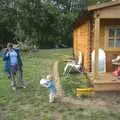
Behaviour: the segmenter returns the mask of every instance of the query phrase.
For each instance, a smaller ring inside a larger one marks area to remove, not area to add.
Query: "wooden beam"
[[[75,28],[73,32],[73,37],[74,41],[73,39],[74,43],[73,41],[74,52],[75,57],[77,53],[77,34],[76,36],[77,32]]]
[[[120,5],[118,6],[116,6],[105,9],[100,10],[99,13],[100,14],[99,18],[104,19],[104,18],[111,19],[119,19],[120,17]]]
[[[94,61],[95,59],[94,72],[94,80],[97,80],[98,79],[98,75],[99,61],[99,51],[98,53],[99,48],[100,34],[100,23],[99,14],[97,13],[95,13],[95,26],[94,39],[94,45],[95,53],[95,57]]]
[[[75,54],[76,51],[75,48],[76,50],[75,45],[75,28],[72,32],[72,36],[73,48],[73,53]]]
[[[88,11],[94,11],[100,9],[106,8],[114,6],[116,6],[120,5],[120,0],[117,0],[113,2],[112,1],[103,3],[99,5],[94,5],[88,6]]]

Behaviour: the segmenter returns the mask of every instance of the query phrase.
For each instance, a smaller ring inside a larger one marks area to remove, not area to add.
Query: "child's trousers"
[[[49,100],[50,104],[52,102],[54,102],[56,96],[56,92],[50,92],[49,96]]]

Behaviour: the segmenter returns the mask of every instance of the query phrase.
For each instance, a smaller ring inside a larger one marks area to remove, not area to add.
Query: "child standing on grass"
[[[56,88],[53,80],[53,76],[51,75],[47,75],[47,81],[48,79],[47,86],[50,92],[49,97],[49,101],[50,103],[54,102],[56,95]]]

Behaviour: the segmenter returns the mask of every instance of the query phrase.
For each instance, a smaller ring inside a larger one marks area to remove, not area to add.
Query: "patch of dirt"
[[[64,95],[63,91],[60,84],[60,78],[58,70],[58,64],[59,62],[57,60],[54,64],[53,68],[53,72],[55,81],[55,83],[57,91],[57,96],[59,97],[63,97]]]
[[[59,61],[55,61],[53,68],[53,72],[55,80],[56,87],[57,91],[57,97],[60,98],[60,102],[68,104],[72,107],[73,106],[79,108],[79,107],[84,108],[99,109],[109,110],[107,109],[111,110],[115,110],[120,111],[120,104],[119,104],[116,102],[117,98],[111,99],[109,99],[110,97],[107,98],[102,100],[102,99],[99,98],[101,97],[91,99],[87,98],[89,99],[77,99],[69,97],[64,97],[64,91],[62,89],[60,82],[60,78],[58,69],[58,65]]]
[[[26,111],[26,112],[31,110],[32,106],[29,104],[25,104],[27,105],[20,105],[20,109]]]
[[[53,120],[62,120],[60,113],[56,111],[53,116]]]

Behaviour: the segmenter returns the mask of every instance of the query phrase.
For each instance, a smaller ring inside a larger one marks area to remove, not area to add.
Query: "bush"
[[[15,49],[16,48],[18,48],[22,51],[20,52],[28,52],[30,48],[30,46],[25,43],[19,42],[18,44],[14,44]]]
[[[59,64],[59,69],[61,77],[61,83],[64,90],[65,95],[68,96],[75,96],[76,94],[76,88],[85,88],[89,87],[89,80],[88,80],[86,75],[84,73],[83,77],[82,74],[81,76],[79,72],[78,74],[73,73],[69,75],[71,76],[65,77],[67,76],[63,76],[62,72],[63,74],[63,68],[64,70],[65,63],[63,63],[62,60]]]

